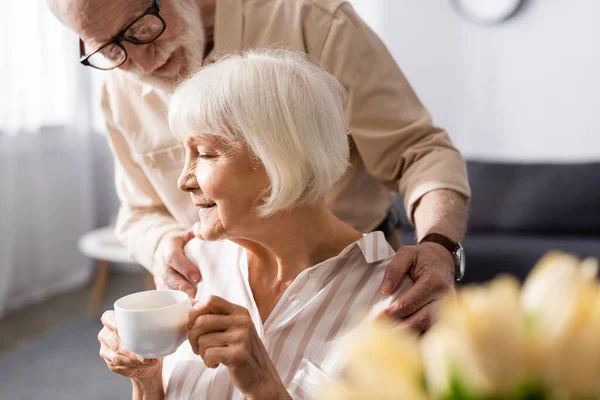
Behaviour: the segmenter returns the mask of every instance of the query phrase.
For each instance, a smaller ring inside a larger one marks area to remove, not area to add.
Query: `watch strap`
[[[460,248],[460,244],[446,236],[441,234],[435,233],[430,233],[423,237],[419,243],[420,244],[424,242],[433,242],[441,245],[453,254]]]
[[[444,235],[436,233],[429,233],[419,241],[419,244],[426,242],[431,242],[439,244],[444,247],[450,252],[452,256],[454,261],[455,271],[455,280],[460,281],[463,276],[463,267],[461,263],[460,256],[456,256],[462,246],[457,242]],[[464,257],[462,253],[461,251],[461,256]]]

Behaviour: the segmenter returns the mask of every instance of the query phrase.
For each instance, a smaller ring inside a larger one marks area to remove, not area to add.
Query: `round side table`
[[[93,286],[91,290],[88,312],[89,317],[93,319],[97,318],[102,303],[111,263],[137,264],[130,253],[115,236],[113,227],[108,226],[88,232],[81,237],[78,242],[79,251],[86,256],[96,260],[96,275]],[[148,289],[155,289],[152,275],[144,268],[145,280]]]

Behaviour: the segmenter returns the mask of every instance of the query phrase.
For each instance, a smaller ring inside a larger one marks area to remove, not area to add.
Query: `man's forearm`
[[[445,235],[456,241],[462,241],[465,235],[467,218],[467,201],[464,196],[452,190],[442,189],[438,189],[427,193],[421,198],[416,207],[414,213],[414,218],[416,229],[417,240],[419,240],[429,233],[433,232]]]
[[[156,249],[161,239],[171,233],[184,231],[185,227],[177,222],[165,209],[155,208],[134,208],[121,206],[116,225],[116,235],[131,252],[138,263],[145,267],[148,271],[152,272],[153,256]]]

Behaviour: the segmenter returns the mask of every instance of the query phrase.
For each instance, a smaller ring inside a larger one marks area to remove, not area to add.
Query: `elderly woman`
[[[387,264],[394,253],[380,231],[364,235],[343,222],[329,211],[324,196],[338,180],[343,179],[348,164],[349,148],[342,107],[343,90],[335,78],[294,52],[268,51],[229,57],[202,69],[180,87],[171,100],[169,118],[172,131],[182,139],[187,152],[185,168],[179,180],[179,187],[188,193],[199,211],[200,220],[194,228],[195,238],[186,247],[187,256],[199,266],[202,276],[189,320],[189,338],[176,353],[161,360],[138,360],[134,354],[120,346],[112,312],[103,316],[104,329],[100,334],[101,354],[111,369],[132,379],[134,398],[284,399],[313,397],[318,383],[340,373],[341,358],[336,345],[347,332],[385,308],[412,283],[408,277],[393,295],[384,295],[378,290]]]

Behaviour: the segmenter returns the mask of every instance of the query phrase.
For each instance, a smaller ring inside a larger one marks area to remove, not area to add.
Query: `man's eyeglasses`
[[[153,0],[152,5],[147,9],[135,20],[126,27],[114,38],[109,42],[104,44],[88,55],[85,54],[85,46],[82,40],[79,38],[80,56],[80,60],[81,64],[103,70],[110,70],[118,67],[126,61],[127,57],[127,52],[120,42],[125,41],[138,45],[143,44],[147,44],[157,39],[164,31],[166,27],[166,23],[159,14],[159,0]]]

